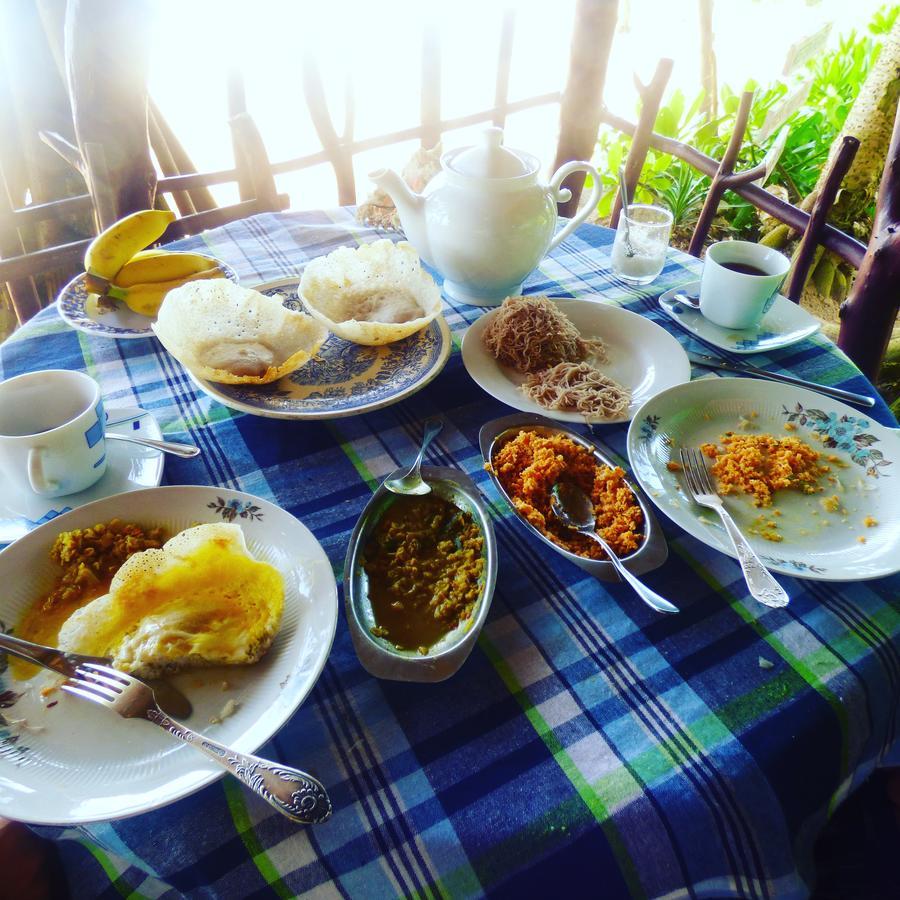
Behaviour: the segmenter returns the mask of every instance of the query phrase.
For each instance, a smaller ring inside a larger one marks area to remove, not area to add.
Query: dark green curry
[[[437,641],[471,616],[481,590],[481,579],[484,567],[482,534],[472,515],[432,492],[424,496],[398,496],[385,512],[373,530],[363,550],[363,566],[369,581],[368,594],[376,624],[371,630],[374,635],[387,639],[399,649],[416,649],[423,654]]]

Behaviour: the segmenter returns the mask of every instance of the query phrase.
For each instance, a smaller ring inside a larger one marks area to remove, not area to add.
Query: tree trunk
[[[87,170],[89,186],[102,229],[129,213],[154,207],[156,174],[150,155],[147,88],[148,50],[147,38],[151,23],[151,7],[148,0],[67,0],[65,49],[71,103],[77,140]]]
[[[574,19],[572,45],[567,83],[561,102],[559,139],[554,169],[571,160],[590,160],[594,153],[600,121],[607,65],[618,14],[618,0],[578,0]],[[573,216],[577,210],[585,177],[584,173],[573,173],[562,184],[572,192],[571,199],[558,205],[560,215]]]
[[[708,122],[718,117],[717,101],[717,68],[714,48],[713,19],[713,10],[714,0],[699,0],[699,14],[701,57],[701,83],[704,91],[703,108],[703,114]]]
[[[828,162],[824,165],[817,186],[799,205],[808,212],[814,205],[830,163],[840,148],[845,134],[859,138],[860,146],[855,158],[843,181],[838,197],[828,216],[829,222],[844,231],[864,239],[869,231],[866,211],[875,197],[891,137],[900,94],[900,17],[889,34],[884,37],[879,56],[869,72],[851,108],[841,132],[833,141]],[[807,283],[801,303],[825,321],[834,323],[838,322],[840,306],[853,282],[854,271],[831,253],[826,252],[822,256]],[[778,225],[763,238],[762,243],[782,249],[790,243],[792,235],[788,226]]]

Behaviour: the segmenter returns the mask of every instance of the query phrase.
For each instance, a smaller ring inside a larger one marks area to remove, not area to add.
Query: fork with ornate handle
[[[171,735],[191,745],[222,766],[289,819],[302,824],[324,823],[332,814],[332,803],[323,785],[312,776],[297,769],[280,765],[256,756],[240,753],[205,736],[170,718],[157,705],[151,688],[132,676],[107,666],[88,663],[77,667],[75,674],[62,685],[62,690],[107,707],[126,718],[144,718],[161,727]]]
[[[770,607],[784,607],[789,603],[789,597],[767,569],[749,544],[728,512],[715,489],[699,451],[681,448],[680,456],[688,488],[696,504],[715,510],[719,515],[736,553],[751,595],[759,602]]]

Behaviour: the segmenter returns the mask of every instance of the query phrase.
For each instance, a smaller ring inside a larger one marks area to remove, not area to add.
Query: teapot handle
[[[589,201],[582,208],[553,238],[550,243],[547,252],[553,249],[563,240],[567,237],[595,210],[601,196],[602,188],[600,177],[597,171],[590,163],[583,161],[572,161],[561,166],[551,178],[548,189],[556,202],[565,202],[570,199],[571,193],[569,189],[561,188],[561,182],[574,172],[583,170],[591,175],[593,179],[593,187]]]

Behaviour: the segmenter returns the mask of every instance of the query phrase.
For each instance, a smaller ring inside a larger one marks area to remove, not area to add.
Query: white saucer
[[[757,328],[741,330],[731,330],[718,326],[704,317],[701,312],[678,300],[678,294],[699,297],[699,280],[667,291],[660,296],[659,303],[663,310],[686,330],[702,341],[720,349],[737,354],[750,354],[770,351],[790,346],[814,334],[821,326],[819,320],[797,304],[778,294]]]
[[[107,446],[108,462],[106,472],[94,485],[78,493],[55,498],[48,498],[35,494],[23,483],[4,486],[0,496],[0,546],[12,542],[57,516],[95,500],[115,494],[160,485],[164,463],[164,454],[157,450],[119,441],[108,441]],[[127,434],[160,440],[162,435],[159,425],[150,412],[134,407],[122,407],[107,410],[107,430],[121,434]]]

